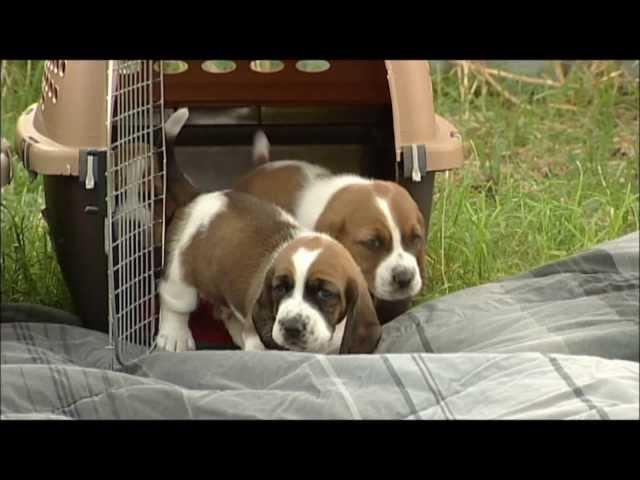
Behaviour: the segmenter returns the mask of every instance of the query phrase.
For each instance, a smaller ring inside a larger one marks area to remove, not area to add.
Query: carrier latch
[[[92,150],[84,150],[80,152],[79,173],[79,180],[84,183],[86,190],[93,190],[95,187],[97,182],[99,169],[99,161],[106,162],[106,150],[90,149]]]
[[[402,147],[402,158],[404,178],[410,178],[415,182],[421,182],[422,176],[427,173],[427,155],[426,146],[423,144],[412,144]]]
[[[106,181],[105,174],[107,150],[101,149],[88,149],[79,151],[79,177],[79,181],[84,184],[85,190],[95,190],[95,205],[85,205],[84,209],[84,213],[95,215],[95,214],[106,215],[106,208],[105,204],[106,192]]]

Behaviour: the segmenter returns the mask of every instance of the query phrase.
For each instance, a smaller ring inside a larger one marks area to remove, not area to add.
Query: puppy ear
[[[347,310],[345,332],[339,353],[372,353],[379,343],[382,331],[373,303],[364,279],[357,279],[351,278],[348,282],[346,290]]]
[[[275,311],[271,288],[273,275],[273,267],[266,273],[260,294],[253,308],[252,319],[256,330],[262,342],[267,349],[283,350],[272,338],[272,331],[275,320]]]
[[[344,215],[340,214],[340,209],[335,209],[335,211],[330,214],[321,216],[314,228],[315,231],[327,234],[340,242],[345,231],[346,221]]]

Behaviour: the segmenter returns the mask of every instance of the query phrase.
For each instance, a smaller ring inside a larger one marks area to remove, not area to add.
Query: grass
[[[31,181],[25,169],[14,164],[14,177],[12,183],[3,189],[1,200],[1,253],[0,257],[1,289],[1,302],[29,302],[61,308],[67,310],[73,310],[71,299],[62,277],[48,234],[47,225],[40,213],[44,206],[44,194],[41,176]],[[43,62],[37,61],[29,61],[11,62],[3,61],[1,87],[1,134],[13,145],[16,122],[19,115],[40,97],[40,86]]]
[[[464,169],[436,175],[436,190],[428,240],[427,285],[421,301],[525,271],[638,229],[639,192],[638,179],[639,143],[638,112],[638,82],[620,73],[613,62],[582,63],[570,72],[561,87],[533,85],[507,79],[496,79],[503,92],[486,82],[475,80],[463,81],[456,70],[446,73],[433,70],[433,86],[437,112],[455,124],[463,135],[465,151]],[[39,215],[44,203],[41,178],[31,183],[25,171],[19,168],[12,184],[2,191],[2,301],[33,302],[68,309],[72,307],[49,241],[46,225]],[[2,136],[13,142],[17,116],[40,96],[41,62],[4,62],[2,76]]]

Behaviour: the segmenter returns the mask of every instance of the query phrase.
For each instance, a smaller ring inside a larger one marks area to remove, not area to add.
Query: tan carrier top
[[[354,61],[336,60],[327,62],[328,70],[316,72],[302,71],[297,60],[280,61],[278,70],[267,73],[256,70],[256,62],[235,61],[233,70],[223,73],[210,73],[209,62],[193,61],[181,62],[188,68],[178,74],[164,74],[164,102],[166,107],[189,106],[256,105],[300,106],[381,105],[392,103],[396,160],[404,159],[405,177],[409,168],[413,181],[420,181],[420,176],[428,171],[437,171],[459,168],[463,162],[462,144],[455,127],[434,112],[432,89],[429,66],[426,61]],[[46,62],[42,85],[42,97],[39,103],[28,108],[18,120],[16,145],[22,161],[29,170],[46,175],[80,175],[80,160],[83,150],[107,148],[109,132],[106,95],[108,87],[108,61],[76,61],[56,60]]]

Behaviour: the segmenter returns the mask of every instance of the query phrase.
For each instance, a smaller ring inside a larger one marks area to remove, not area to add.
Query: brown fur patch
[[[213,302],[220,302],[231,305],[245,317],[249,312],[257,294],[256,289],[262,287],[262,283],[255,285],[256,278],[274,250],[293,235],[296,230],[295,226],[281,219],[281,213],[274,206],[242,193],[232,192],[226,194],[228,200],[227,207],[212,220],[208,227],[195,234],[183,251],[181,259],[185,281],[196,288],[201,295]],[[178,233],[183,227],[184,218],[189,214],[189,206],[176,212],[174,219],[169,228],[168,237],[172,243]]]
[[[232,188],[236,191],[248,193],[271,202],[282,208],[292,214],[297,194],[303,187],[305,178],[304,172],[297,166],[291,165],[275,168],[270,168],[270,163],[269,166],[254,171],[240,179]]]

